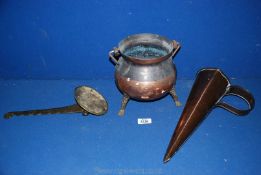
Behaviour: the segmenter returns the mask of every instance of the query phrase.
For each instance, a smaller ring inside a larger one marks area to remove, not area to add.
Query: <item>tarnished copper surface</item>
[[[118,46],[109,52],[109,56],[111,60],[115,65],[115,78],[116,84],[123,94],[125,96],[122,100],[121,108],[118,115],[123,115],[127,104],[129,99],[131,98],[143,101],[146,101],[158,99],[162,97],[168,93],[172,96],[176,104],[176,106],[180,106],[182,104],[178,101],[178,97],[175,91],[175,87],[174,87],[176,79],[176,69],[172,59],[179,49],[180,48],[180,44],[174,40],[170,40],[162,36],[155,34],[143,33],[129,36],[121,41]]]
[[[168,162],[171,158],[178,150],[181,146],[189,137],[195,130],[199,125],[205,118],[210,111],[215,107],[220,107],[225,109],[237,115],[245,115],[249,113],[254,107],[255,101],[253,96],[246,90],[238,86],[231,85],[227,77],[218,69],[210,69],[202,69],[198,74],[188,98],[184,109],[175,130],[171,139],[164,158],[164,162]],[[248,109],[238,109],[224,102],[222,102],[222,98],[228,95],[234,95],[239,97],[243,99],[248,105]]]
[[[155,81],[142,82],[134,80],[132,80],[128,78],[120,76],[120,74],[116,73],[115,75],[117,84],[119,89],[123,92],[127,94],[132,98],[134,98],[140,100],[154,100],[159,98],[163,96],[171,90],[173,86],[173,84],[175,80],[175,76],[171,75],[163,79]]]

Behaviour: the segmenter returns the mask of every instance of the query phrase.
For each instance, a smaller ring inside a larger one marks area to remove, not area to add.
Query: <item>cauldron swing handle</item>
[[[120,52],[118,48],[112,48],[114,49],[109,52],[109,56],[115,65],[116,65],[120,64],[118,62],[120,56],[121,56]]]
[[[177,53],[181,46],[180,45],[177,41],[173,40],[173,52],[172,57],[174,57],[176,53]]]

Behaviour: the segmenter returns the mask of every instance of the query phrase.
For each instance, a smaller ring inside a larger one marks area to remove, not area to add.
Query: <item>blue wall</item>
[[[112,77],[114,69],[112,64],[108,60],[108,51],[122,39],[131,34],[147,32],[161,34],[171,39],[175,39],[182,44],[182,48],[175,59],[177,65],[179,78],[193,78],[198,69],[205,66],[220,67],[231,77],[255,78],[261,78],[261,1],[255,0],[225,0],[215,1],[205,0],[197,1],[187,0],[183,1],[163,0],[159,1],[153,0],[83,0],[79,1],[71,0],[44,0],[40,1],[30,0],[23,1],[13,0],[0,0],[0,79],[75,79],[108,78]]]

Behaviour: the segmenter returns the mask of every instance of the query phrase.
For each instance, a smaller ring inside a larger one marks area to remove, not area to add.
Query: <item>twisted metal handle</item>
[[[79,105],[75,104],[74,105],[62,107],[56,108],[45,109],[37,110],[19,111],[15,111],[6,113],[4,116],[5,119],[9,119],[13,117],[14,116],[23,116],[38,115],[55,114],[75,113],[83,113],[83,115],[88,115],[88,112],[81,108]]]

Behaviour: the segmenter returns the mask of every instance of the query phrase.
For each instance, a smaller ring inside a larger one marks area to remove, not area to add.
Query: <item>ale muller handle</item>
[[[115,48],[109,52],[109,56],[114,64],[117,65],[118,65],[118,61],[120,56],[121,56],[120,52],[118,48]]]
[[[239,109],[232,106],[222,101],[217,103],[216,106],[219,107],[220,107],[234,114],[242,116],[246,115],[254,108],[255,104],[255,100],[252,94],[246,90],[239,86],[229,85],[227,91],[224,96],[232,95],[237,96],[244,100],[248,105],[248,109]]]

